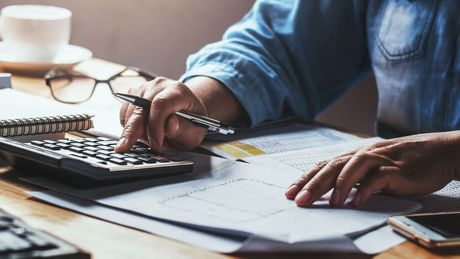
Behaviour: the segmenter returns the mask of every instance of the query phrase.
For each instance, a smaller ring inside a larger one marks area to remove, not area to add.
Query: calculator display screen
[[[416,216],[408,216],[406,217],[430,229],[447,238],[460,238],[460,213],[450,213],[448,214],[422,215]]]

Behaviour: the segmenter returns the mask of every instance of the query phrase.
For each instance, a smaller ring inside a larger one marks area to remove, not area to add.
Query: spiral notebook
[[[69,105],[62,104],[51,100],[30,95],[10,89],[0,90],[0,137],[13,137],[29,135],[58,133],[62,132],[87,130],[93,128],[92,115],[88,114],[83,111]]]

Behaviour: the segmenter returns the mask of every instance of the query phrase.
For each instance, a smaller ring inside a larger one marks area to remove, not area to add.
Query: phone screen
[[[453,238],[460,237],[460,213],[451,213],[447,214],[428,215],[412,216],[408,216],[406,217],[430,229],[447,238]]]

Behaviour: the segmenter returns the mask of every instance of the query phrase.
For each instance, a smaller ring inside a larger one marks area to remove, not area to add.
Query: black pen
[[[216,132],[225,135],[230,134],[234,134],[235,131],[233,127],[224,124],[217,120],[208,117],[187,112],[175,112],[175,114],[181,117],[190,121],[194,124],[201,127],[208,129],[208,131]],[[140,97],[132,95],[119,93],[112,93],[117,97],[134,105],[139,106],[145,109],[149,109],[151,105],[151,101],[147,99]]]

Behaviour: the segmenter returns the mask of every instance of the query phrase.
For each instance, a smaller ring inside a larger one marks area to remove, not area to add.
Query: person
[[[351,204],[358,206],[366,202],[372,194],[379,191],[396,195],[423,194],[436,191],[451,181],[460,178],[460,131],[460,41],[460,2],[455,0],[437,1],[433,0],[341,1],[264,0],[258,1],[244,18],[227,30],[221,41],[207,45],[188,59],[186,72],[178,81],[165,78],[158,78],[139,87],[131,88],[131,93],[153,100],[149,112],[130,105],[123,105],[120,114],[120,120],[125,129],[116,151],[125,152],[141,137],[154,149],[162,152],[171,148],[190,149],[198,145],[205,135],[205,130],[175,116],[173,112],[184,110],[212,117],[228,123],[244,123],[251,126],[292,115],[306,122],[312,122],[315,116],[338,98],[356,82],[371,72],[375,75],[379,96],[377,120],[377,134],[388,139],[341,155],[317,166],[300,177],[286,192],[286,197],[295,200],[297,205],[307,207],[331,189],[330,205],[342,206],[351,190],[359,183]]]

